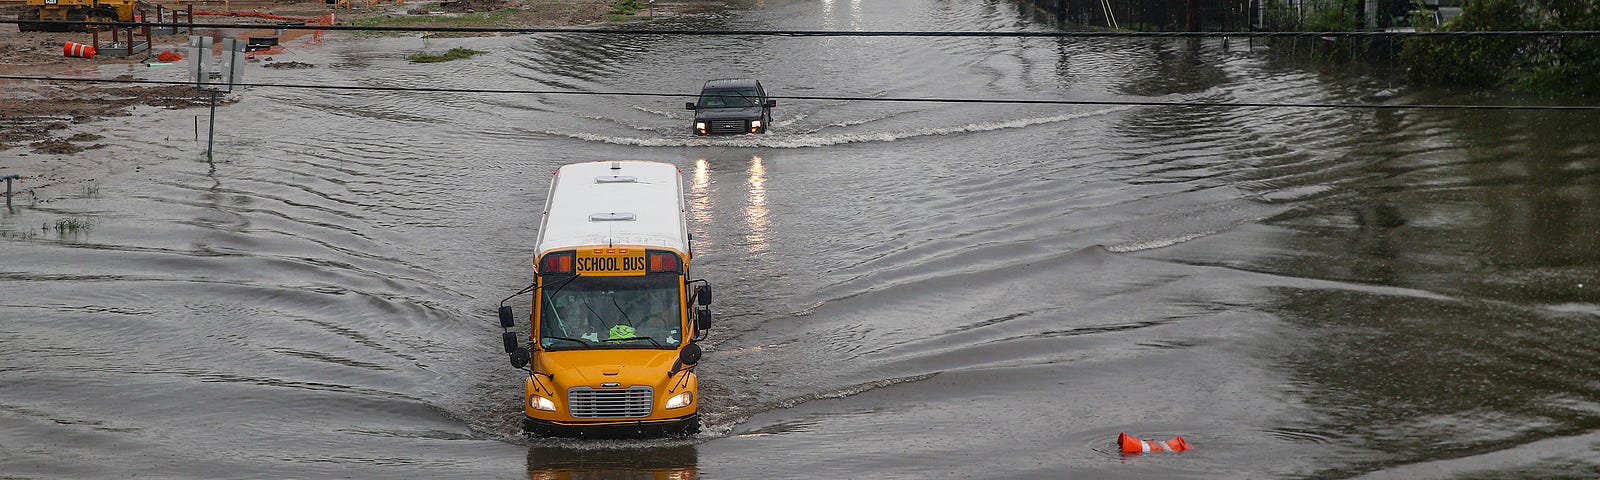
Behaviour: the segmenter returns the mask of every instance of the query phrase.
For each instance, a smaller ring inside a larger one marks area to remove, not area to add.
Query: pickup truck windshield
[[[702,91],[697,108],[740,108],[757,106],[761,105],[761,99],[756,89],[752,88],[744,89],[730,89],[708,90]]]
[[[566,275],[553,275],[545,279],[546,284],[571,281],[543,294],[540,325],[540,345],[547,350],[626,348],[657,348],[674,349],[681,344],[681,311],[677,275],[660,274],[630,277],[582,276],[574,279]]]

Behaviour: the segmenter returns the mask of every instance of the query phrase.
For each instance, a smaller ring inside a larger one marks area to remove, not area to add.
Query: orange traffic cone
[[[64,56],[70,57],[93,58],[96,54],[96,50],[94,46],[90,45],[81,44],[69,41],[64,44]]]
[[[1117,441],[1123,454],[1132,454],[1171,451],[1175,452],[1188,450],[1191,448],[1181,436],[1165,441],[1146,441],[1129,435],[1124,432],[1120,434]]]

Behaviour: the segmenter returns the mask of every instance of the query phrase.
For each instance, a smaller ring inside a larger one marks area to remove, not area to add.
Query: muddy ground
[[[70,154],[93,147],[78,140],[53,135],[68,123],[83,123],[127,114],[131,106],[142,104],[170,108],[202,107],[208,95],[189,87],[100,84],[88,88],[83,83],[50,83],[22,80],[0,79],[0,155],[19,149],[40,153]],[[168,50],[183,52],[189,34],[159,35],[152,37],[153,49],[124,58],[100,55],[93,59],[65,57],[62,51],[65,42],[92,43],[90,34],[82,32],[21,32],[16,25],[0,25],[0,75],[39,76],[59,76],[65,72],[102,65],[158,62],[157,55]],[[517,0],[450,0],[434,3],[391,4],[382,8],[335,11],[341,24],[369,24],[384,17],[426,16],[430,14],[483,12],[516,9],[516,13],[497,21],[507,25],[564,25],[587,24],[604,21],[610,9],[609,3],[596,0],[563,3],[533,2],[522,4]],[[323,2],[284,3],[254,10],[288,16],[314,17],[329,11]],[[247,17],[197,16],[200,23],[270,23],[275,21]],[[26,7],[12,6],[0,8],[0,18],[16,18]],[[314,66],[289,61],[281,65],[268,61],[262,65],[269,68],[306,68]],[[406,22],[406,26],[428,26],[428,22]],[[110,41],[102,34],[101,42]]]
[[[186,85],[149,85],[106,83],[46,82],[0,78],[0,175],[21,174],[16,186],[19,197],[44,202],[72,185],[94,181],[88,161],[74,160],[80,153],[104,147],[99,136],[68,127],[131,115],[133,107],[141,105],[175,109],[206,107],[210,94]],[[551,2],[539,0],[446,0],[438,2],[387,3],[368,8],[335,10],[339,24],[427,26],[564,26],[603,23],[613,12],[611,0],[579,0],[568,2]],[[125,58],[100,55],[93,59],[64,57],[62,50],[64,42],[91,43],[90,34],[82,32],[21,32],[15,24],[0,25],[0,76],[61,76],[101,66],[158,62],[157,55],[166,50],[183,51],[189,34],[153,36],[151,50]],[[280,2],[250,7],[236,6],[235,10],[256,10],[286,16],[313,17],[327,12],[329,5],[322,1]],[[705,11],[722,7],[720,2],[685,0],[678,2],[659,2],[654,12],[659,16]],[[458,13],[509,12],[487,23],[433,23],[419,19]],[[195,19],[200,23],[270,23],[275,21],[243,17],[202,16]],[[264,61],[266,68],[316,68],[311,63]],[[25,6],[0,7],[0,18],[15,19]],[[118,79],[137,80],[128,74]],[[224,95],[222,103],[234,102]]]
[[[0,155],[11,154],[18,148],[39,153],[72,154],[83,148],[68,148],[67,144],[82,143],[69,138],[57,138],[52,132],[64,129],[68,123],[85,123],[109,117],[127,115],[130,107],[141,104],[173,108],[185,108],[199,105],[195,101],[207,98],[190,86],[137,86],[112,84],[48,83],[22,80],[0,79]],[[64,57],[61,52],[64,42],[90,43],[89,34],[80,32],[17,32],[15,25],[2,25],[0,29],[0,75],[43,76],[59,76],[66,72],[104,65],[137,63],[144,59],[144,55],[127,58],[100,56],[93,59]],[[183,43],[183,38],[152,38],[157,45]],[[0,11],[1,18],[16,18],[13,12]]]
[[[96,138],[57,138],[53,132],[66,129],[69,124],[87,123],[109,117],[126,116],[134,105],[146,105],[168,108],[202,107],[208,105],[209,95],[192,87],[176,85],[119,87],[115,86],[65,86],[35,85],[8,85],[4,96],[0,98],[0,151],[25,145],[35,153],[71,154],[92,147],[74,148],[70,146]],[[132,80],[133,76],[123,76],[118,78]]]
[[[0,175],[22,175],[14,183],[14,203],[41,203],[91,185],[106,172],[106,168],[82,157],[81,153],[106,147],[101,136],[71,127],[130,115],[134,106],[145,105],[166,108],[187,108],[208,106],[209,96],[190,86],[178,85],[151,86],[128,84],[49,83],[23,80],[0,79]],[[132,64],[144,61],[144,56],[121,58],[102,56],[93,59],[64,57],[61,50],[64,42],[90,43],[89,34],[81,32],[18,32],[15,25],[0,25],[0,75],[35,76],[60,76],[107,65]],[[187,37],[170,36],[151,39],[157,46],[182,44]],[[14,10],[0,13],[0,18],[16,18]],[[116,79],[135,80],[129,74]]]

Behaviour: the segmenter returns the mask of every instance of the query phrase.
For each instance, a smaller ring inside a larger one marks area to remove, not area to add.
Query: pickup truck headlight
[[[698,130],[702,130],[702,131],[706,129],[706,123],[704,122],[696,122],[694,127]]]
[[[751,123],[751,128],[758,129],[762,127],[762,121],[760,120],[753,120]]]
[[[551,411],[555,411],[556,409],[554,403],[549,399],[536,395],[530,395],[528,398],[528,406],[536,410]]]
[[[693,395],[692,392],[683,392],[672,397],[667,400],[664,405],[664,409],[673,409],[685,407],[691,404]]]

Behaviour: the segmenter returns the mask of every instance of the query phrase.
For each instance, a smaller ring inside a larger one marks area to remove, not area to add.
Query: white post
[[[207,157],[208,161],[212,160],[213,154],[216,100],[219,92],[230,92],[235,84],[241,82],[243,67],[242,56],[245,43],[233,38],[224,39],[220,68],[216,71],[212,70],[210,54],[210,37],[191,37],[191,44],[196,45],[206,45],[190,58],[196,63],[190,69],[192,77],[198,78],[197,84],[200,88],[211,91],[210,114],[208,132]],[[218,73],[219,77],[214,82],[211,78],[212,73]]]

